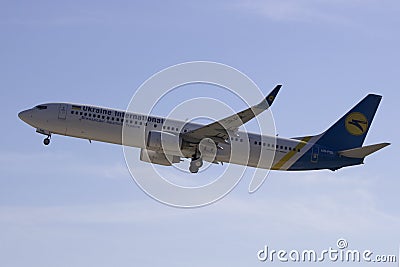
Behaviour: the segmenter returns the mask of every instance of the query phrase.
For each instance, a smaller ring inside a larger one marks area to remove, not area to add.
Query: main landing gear
[[[200,167],[204,166],[203,165],[203,161],[201,157],[201,156],[199,157],[192,157],[191,163],[190,164],[189,171],[192,173],[197,173],[199,171]]]
[[[47,146],[48,145],[50,144],[51,135],[49,135],[43,140],[43,144]]]

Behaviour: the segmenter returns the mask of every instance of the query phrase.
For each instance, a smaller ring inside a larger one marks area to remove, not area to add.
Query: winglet
[[[282,86],[282,85],[278,84],[280,85],[277,85],[265,99],[265,101],[269,104],[267,105],[271,106],[277,95],[279,91]]]
[[[265,110],[269,108],[271,106],[275,99],[279,91],[282,86],[282,85],[278,84],[280,85],[276,85],[276,86],[265,98],[262,102],[255,106],[257,108],[259,108]]]

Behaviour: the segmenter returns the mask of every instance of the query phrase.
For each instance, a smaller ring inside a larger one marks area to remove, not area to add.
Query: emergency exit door
[[[60,104],[59,106],[58,119],[66,120],[64,119],[66,119],[67,109],[67,105],[65,104]]]

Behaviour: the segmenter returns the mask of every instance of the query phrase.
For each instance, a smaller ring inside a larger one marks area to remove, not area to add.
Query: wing
[[[223,142],[229,138],[229,131],[235,132],[242,125],[246,123],[261,113],[269,108],[272,104],[282,85],[277,85],[265,99],[260,103],[238,113],[207,125],[201,127],[183,134],[182,133],[182,138],[191,142],[200,142],[204,138],[210,138],[217,142]]]

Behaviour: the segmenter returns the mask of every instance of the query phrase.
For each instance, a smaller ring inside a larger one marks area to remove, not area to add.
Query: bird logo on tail
[[[357,112],[353,112],[346,117],[345,122],[345,126],[347,130],[350,134],[358,136],[363,134],[367,131],[368,127],[368,121],[364,114]]]

